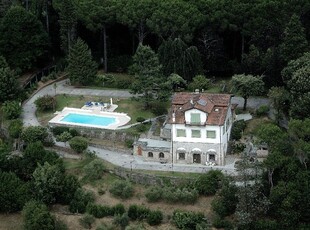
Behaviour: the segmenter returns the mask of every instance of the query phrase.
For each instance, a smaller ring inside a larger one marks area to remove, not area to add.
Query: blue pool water
[[[116,119],[112,117],[100,116],[93,115],[79,114],[74,113],[70,113],[64,117],[61,121],[74,123],[79,124],[84,124],[102,126],[107,126],[116,122]]]

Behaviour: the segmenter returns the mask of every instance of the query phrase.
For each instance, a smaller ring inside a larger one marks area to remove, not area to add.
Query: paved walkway
[[[89,147],[89,150],[95,151],[98,156],[99,157],[112,163],[119,166],[130,169],[152,170],[165,171],[194,172],[199,173],[206,172],[212,169],[218,169],[228,174],[232,175],[236,174],[234,164],[235,159],[227,157],[225,166],[209,166],[199,165],[177,164],[163,164],[155,162],[145,162],[142,157],[121,153],[93,147]],[[116,98],[127,98],[132,96],[127,90],[100,90],[81,88],[75,88],[66,84],[67,80],[62,80],[64,81],[57,82],[56,93],[59,94],[82,95],[88,95],[109,97]],[[40,125],[35,115],[36,108],[34,101],[39,97],[46,95],[55,95],[55,89],[53,84],[42,89],[32,96],[28,101],[23,104],[23,111],[22,118],[25,126],[36,126]],[[248,98],[248,107],[257,108],[264,104],[269,104],[268,99],[262,98]],[[232,102],[240,104],[237,107],[243,107],[243,99],[239,97],[233,97]],[[60,142],[56,142],[56,145],[64,147],[64,143]]]

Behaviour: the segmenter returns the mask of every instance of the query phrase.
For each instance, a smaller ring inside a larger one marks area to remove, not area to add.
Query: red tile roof
[[[219,94],[197,93],[189,93],[183,92],[181,93],[177,93],[173,96],[171,109],[169,115],[169,123],[184,124],[185,122],[185,112],[191,109],[197,109],[204,112],[208,113],[207,120],[202,122],[203,124],[210,125],[223,125],[226,117],[228,108],[230,105],[230,100],[232,95],[228,94]],[[175,122],[173,122],[172,117],[174,111],[175,117]]]

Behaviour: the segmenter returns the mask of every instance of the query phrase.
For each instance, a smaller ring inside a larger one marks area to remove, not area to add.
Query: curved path
[[[98,157],[110,162],[115,165],[130,169],[152,170],[165,171],[193,172],[202,173],[211,170],[212,168],[221,170],[226,173],[234,176],[236,173],[234,166],[234,159],[226,159],[226,166],[212,166],[180,164],[163,164],[156,162],[145,162],[142,157],[111,151],[104,149],[92,147],[88,149],[97,153]],[[66,84],[67,80],[63,80],[56,83],[56,93],[59,94],[82,95],[88,95],[109,97],[118,98],[127,98],[132,96],[127,90],[102,90],[79,88],[75,88]],[[34,101],[39,97],[46,95],[55,95],[55,91],[54,84],[52,84],[43,88],[37,92],[27,101],[23,105],[23,111],[22,118],[25,126],[39,126],[40,124],[35,115],[36,108]],[[269,100],[265,98],[248,98],[248,107],[257,108],[264,104],[269,104]],[[243,103],[243,99],[239,97],[233,97],[232,103],[239,103],[238,107],[242,107]],[[56,142],[56,145],[65,147],[63,142]]]

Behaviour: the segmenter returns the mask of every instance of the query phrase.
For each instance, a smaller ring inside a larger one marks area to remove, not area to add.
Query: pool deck
[[[83,106],[82,109],[65,107],[61,112],[55,112],[56,116],[48,122],[51,127],[55,126],[64,125],[66,125],[65,126],[93,128],[106,129],[114,130],[128,123],[131,119],[126,113],[121,113],[113,112],[114,109],[116,109],[117,105],[113,105],[108,109],[111,111],[105,110],[100,106],[95,106],[87,107]],[[77,123],[67,122],[62,121],[62,119],[70,113],[72,114],[73,113],[87,115],[99,116],[114,117],[116,120],[116,122],[106,126],[104,126],[88,124]]]

